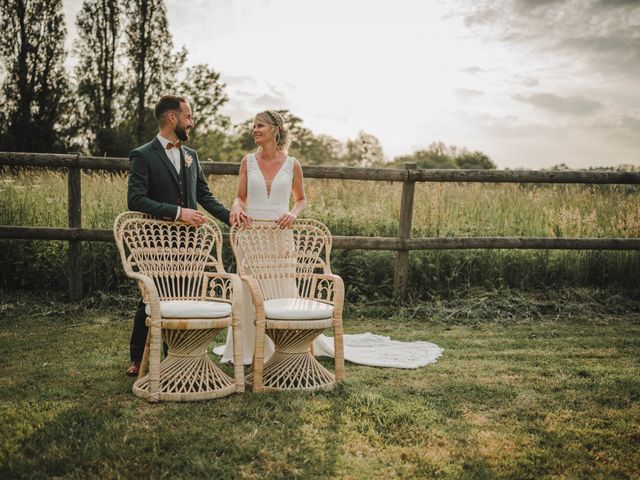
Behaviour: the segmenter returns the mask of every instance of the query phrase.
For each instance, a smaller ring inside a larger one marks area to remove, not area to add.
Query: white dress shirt
[[[180,174],[181,163],[180,160],[180,153],[178,148],[167,149],[167,145],[172,142],[158,134],[157,137],[160,142],[165,150],[167,155],[169,159],[172,163],[178,175]]]

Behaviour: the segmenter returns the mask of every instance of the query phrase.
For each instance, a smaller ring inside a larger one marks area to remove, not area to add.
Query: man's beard
[[[187,130],[183,127],[179,125],[178,124],[175,128],[175,133],[178,138],[181,142],[183,142],[187,141],[189,137],[188,134]]]

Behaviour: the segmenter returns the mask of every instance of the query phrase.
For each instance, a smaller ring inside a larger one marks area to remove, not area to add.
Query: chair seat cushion
[[[160,305],[161,317],[166,318],[219,318],[231,316],[232,310],[231,305],[225,302],[207,301],[179,301],[160,301]],[[150,306],[146,305],[145,310],[146,314],[150,316]]]
[[[326,319],[332,317],[334,308],[333,305],[328,304],[308,299],[294,298],[278,298],[264,301],[265,318],[279,320],[307,320]]]

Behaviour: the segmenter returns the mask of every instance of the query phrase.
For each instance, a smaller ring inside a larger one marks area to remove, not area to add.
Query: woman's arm
[[[251,227],[251,217],[247,215],[245,211],[247,195],[247,157],[245,156],[241,163],[238,178],[237,193],[230,210],[230,225],[245,224]]]
[[[306,206],[306,198],[304,188],[304,181],[302,169],[299,162],[296,158],[294,161],[292,192],[294,200],[294,205],[290,212],[283,214],[275,222],[282,228],[284,228],[291,224],[300,214]]]

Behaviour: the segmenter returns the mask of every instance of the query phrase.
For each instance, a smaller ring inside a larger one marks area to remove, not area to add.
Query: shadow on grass
[[[315,395],[282,393],[269,395],[248,393],[229,397],[213,402],[151,405],[129,394],[124,398],[114,393],[111,402],[107,395],[92,399],[90,392],[75,400],[59,401],[16,400],[5,418],[11,430],[26,433],[2,448],[7,455],[1,463],[0,474],[1,478],[47,478],[51,477],[98,478],[122,477],[127,478],[193,477],[216,478],[328,478],[334,474],[340,443],[341,408],[332,397],[341,393]],[[328,404],[327,415],[312,420],[306,402],[313,397]],[[307,429],[310,421],[316,423],[313,429]]]
[[[130,322],[108,321],[94,312],[64,313],[62,305],[55,305],[50,316],[49,308],[34,310],[25,305],[16,317],[3,321],[4,332],[0,346],[4,361],[0,369],[0,416],[6,429],[0,436],[0,478],[153,478],[168,477],[191,478],[327,478],[333,476],[341,442],[341,392],[310,394],[290,392],[274,394],[245,393],[207,402],[149,404],[133,395],[131,387],[134,380],[123,376]]]

